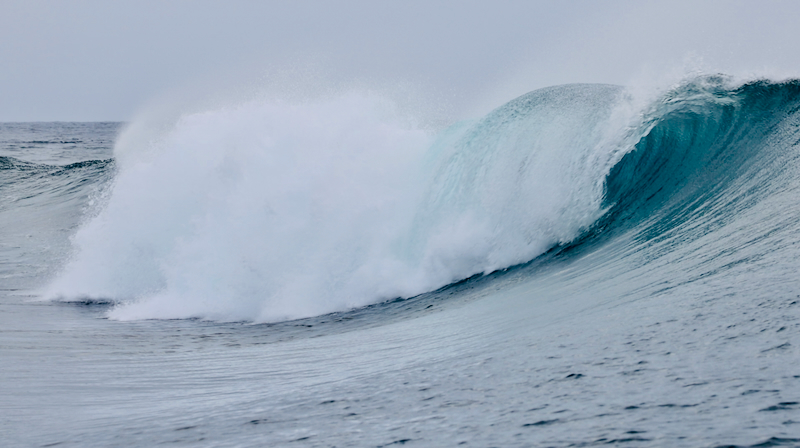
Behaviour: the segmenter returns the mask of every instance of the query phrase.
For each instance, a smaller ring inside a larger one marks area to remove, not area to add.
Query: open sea
[[[0,123],[0,446],[7,447],[392,447],[396,446],[551,447],[751,447],[800,446],[800,80],[738,80],[716,75],[689,77],[670,88],[645,94],[618,86],[575,84],[540,89],[512,100],[483,117],[433,131],[375,94],[356,92],[301,102],[262,100],[184,114],[161,123]]]

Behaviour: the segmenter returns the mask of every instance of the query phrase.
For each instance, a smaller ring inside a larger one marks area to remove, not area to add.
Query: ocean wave
[[[117,319],[190,318],[265,322],[316,315],[400,297],[410,297],[477,274],[485,274],[529,261],[554,248],[588,248],[623,232],[634,232],[641,238],[658,238],[712,209],[715,224],[781,188],[775,179],[795,153],[784,149],[797,144],[797,131],[790,125],[798,109],[798,83],[761,81],[737,84],[721,75],[688,79],[639,110],[627,89],[605,85],[566,85],[537,90],[507,103],[480,120],[461,122],[434,136],[400,116],[386,101],[367,95],[350,94],[334,100],[304,103],[256,102],[182,117],[169,132],[145,148],[117,159],[117,173],[106,202],[73,238],[74,257],[43,295],[64,300],[96,299],[118,303],[108,316]]]

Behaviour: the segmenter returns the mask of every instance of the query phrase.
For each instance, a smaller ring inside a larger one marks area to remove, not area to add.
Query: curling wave
[[[297,104],[259,102],[182,117],[168,133],[137,151],[117,157],[118,172],[103,207],[74,236],[75,256],[48,288],[44,296],[69,300],[89,298],[116,301],[110,317],[120,319],[199,317],[218,320],[271,321],[315,315],[423,293],[476,274],[488,273],[526,262],[555,247],[590,249],[621,233],[632,232],[644,239],[665,238],[688,222],[705,231],[680,235],[698,238],[733,214],[782,188],[777,174],[790,168],[797,137],[798,83],[759,81],[737,86],[723,76],[689,79],[640,111],[624,88],[605,85],[567,85],[538,90],[511,101],[478,121],[458,123],[435,137],[415,126],[378,98],[351,94],[334,100]],[[712,213],[715,219],[693,220],[703,213]]]

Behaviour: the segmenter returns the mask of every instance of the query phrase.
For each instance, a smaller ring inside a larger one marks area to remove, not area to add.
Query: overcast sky
[[[627,84],[692,64],[736,74],[800,75],[800,2],[788,1],[558,1],[238,1],[31,1],[1,0],[0,7],[0,121],[80,121],[127,120],[152,101],[200,80],[213,78],[219,84],[257,78],[262,73],[312,66],[320,78],[373,80],[379,84],[405,83],[425,95],[447,98],[457,110],[495,106],[531,89],[571,82],[597,82]]]

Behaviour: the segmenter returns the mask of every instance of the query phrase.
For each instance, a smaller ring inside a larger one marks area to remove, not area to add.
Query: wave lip
[[[689,79],[670,91],[651,107],[641,136],[633,147],[611,170],[606,180],[605,207],[610,210],[599,227],[629,229],[647,221],[661,221],[660,229],[670,228],[699,210],[713,206],[719,218],[728,213],[735,204],[756,201],[783,188],[777,181],[791,164],[795,152],[790,148],[798,146],[796,126],[791,125],[800,109],[800,81],[774,82],[767,80],[759,80],[737,85],[726,77],[717,75]]]

